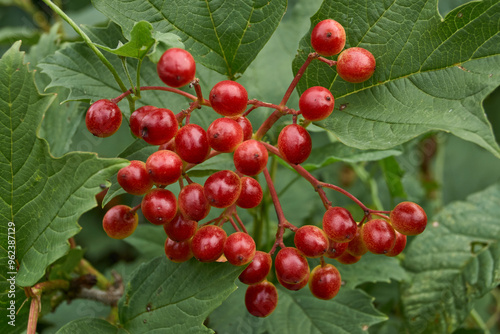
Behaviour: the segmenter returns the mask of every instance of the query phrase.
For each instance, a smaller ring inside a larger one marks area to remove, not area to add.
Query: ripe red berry
[[[146,168],[150,176],[154,183],[161,185],[167,185],[171,184],[175,182],[179,179],[182,174],[182,161],[178,155],[174,152],[165,150],[161,150],[153,153],[148,158],[146,162]]]
[[[141,137],[140,126],[143,118],[151,111],[157,109],[156,107],[147,105],[139,108],[132,113],[129,120],[129,123],[131,131],[135,136],[140,138]]]
[[[392,257],[396,256],[403,252],[404,248],[406,247],[407,237],[407,236],[397,231],[395,231],[396,235],[396,242],[393,248],[388,252],[384,255]]]
[[[242,187],[240,195],[236,203],[239,207],[247,209],[254,208],[259,205],[263,197],[263,192],[261,187],[258,181],[250,177],[242,177],[241,180]]]
[[[338,75],[346,81],[353,83],[359,83],[367,80],[374,74],[376,63],[374,56],[366,49],[358,47],[353,47],[345,50],[338,56],[336,67]]]
[[[224,245],[224,254],[227,260],[232,264],[238,266],[244,265],[252,261],[256,251],[256,247],[255,243],[253,239],[249,234],[242,232],[235,232],[227,237],[226,241]]]
[[[211,262],[215,261],[223,254],[224,246],[227,236],[226,232],[221,228],[217,226],[211,225],[207,225],[200,228],[194,235],[191,241],[191,248],[195,258],[202,262]]]
[[[175,216],[177,212],[177,201],[175,195],[170,191],[166,189],[156,188],[145,195],[141,203],[141,210],[145,218],[150,222],[155,225],[162,225],[171,221]]]
[[[305,257],[298,249],[291,247],[286,247],[281,249],[276,256],[275,261],[275,266],[276,274],[283,282],[287,283],[296,284],[304,280],[309,272],[309,268],[308,263]]]
[[[259,174],[266,167],[268,159],[268,153],[264,145],[258,141],[253,139],[245,141],[237,147],[234,153],[233,158],[234,164],[237,170],[241,173],[245,175],[252,176]]]
[[[103,137],[108,137],[115,133],[120,127],[122,120],[122,114],[117,104],[107,99],[102,99],[93,103],[87,111],[85,120],[88,131],[92,133],[95,136],[105,138]]]
[[[273,312],[277,305],[278,301],[278,295],[276,287],[271,283],[267,281],[263,281],[263,282],[253,285],[248,286],[246,291],[245,298],[245,304],[247,309],[249,313],[257,317],[267,317]]]
[[[205,218],[209,213],[211,208],[210,204],[206,198],[204,194],[204,187],[201,185],[196,183],[192,183],[182,188],[178,196],[178,201],[179,209],[183,216],[191,220],[199,221]]]
[[[411,202],[401,202],[392,210],[390,214],[390,218],[393,228],[399,232],[405,235],[417,235],[421,233],[425,230],[427,223],[427,216],[424,210],[418,204]]]
[[[178,48],[171,48],[163,53],[157,65],[157,73],[162,81],[169,86],[174,87],[181,87],[189,83],[194,79],[196,70],[196,64],[193,57],[188,51]]]
[[[246,89],[240,84],[234,81],[226,80],[216,84],[212,89],[209,96],[209,100],[213,109],[218,113],[224,116],[235,116],[244,112],[246,108],[248,100],[248,95]]]
[[[347,209],[340,207],[330,207],[325,213],[323,217],[323,229],[327,236],[331,239],[336,242],[342,243],[351,241],[354,237],[356,233],[357,227],[356,223],[353,218],[351,214]]]
[[[177,133],[175,137],[175,148],[177,153],[181,158],[183,160],[187,162],[197,164],[203,162],[209,154],[210,150],[207,134],[201,126],[192,123],[182,127]]]
[[[308,89],[300,96],[299,101],[299,107],[303,117],[309,121],[319,121],[324,119],[328,117],[333,111],[335,102],[332,93],[327,89],[323,87],[319,86],[315,86]]]
[[[251,122],[250,122],[247,117],[241,116],[237,118],[236,119],[237,123],[240,125],[243,130],[244,137],[243,140],[244,141],[251,139],[253,134],[253,128]]]
[[[362,232],[362,228],[359,227],[358,226],[354,237],[348,244],[347,252],[356,257],[360,257],[368,252],[368,250],[363,240],[361,230]]]
[[[141,120],[139,129],[140,135],[146,142],[152,145],[161,145],[171,140],[176,134],[178,130],[178,122],[174,114],[171,110],[162,108],[156,108],[156,109],[149,111]]]
[[[191,250],[190,244],[190,240],[187,240],[179,242],[173,240],[167,237],[165,244],[165,253],[168,259],[172,261],[177,263],[184,262],[188,260],[194,256]]]
[[[356,263],[361,259],[361,256],[355,256],[346,251],[347,252],[345,252],[334,259],[343,264],[348,265]]]
[[[334,259],[335,259],[342,255],[347,250],[349,242],[342,243],[338,243],[330,239],[329,240],[329,246],[327,251],[324,255],[329,258]]]
[[[340,289],[341,285],[341,277],[339,272],[336,267],[330,264],[327,264],[323,266],[319,265],[314,268],[311,273],[309,281],[309,287],[313,295],[317,298],[327,300],[331,299],[336,296]]]
[[[219,208],[224,208],[228,207],[236,202],[241,192],[241,180],[237,174],[228,170],[224,170],[215,173],[208,177],[204,185],[204,194],[210,205]]]
[[[132,160],[128,166],[121,168],[118,172],[117,176],[117,180],[120,185],[127,193],[135,195],[142,195],[149,191],[152,187],[153,183],[146,168],[146,164],[144,162],[136,160]]]
[[[207,130],[208,139],[210,147],[217,151],[226,153],[233,152],[238,145],[243,141],[243,130],[239,124],[235,120],[228,118],[219,118],[214,121],[210,125]]]
[[[177,213],[175,217],[169,222],[163,225],[164,230],[168,237],[174,241],[181,242],[179,241],[184,241],[189,239],[193,236],[196,231],[198,226],[196,221],[190,220],[186,218],[181,214]]]
[[[311,225],[304,225],[298,229],[295,233],[294,240],[295,245],[305,256],[313,258],[320,257],[327,251],[329,243],[326,234],[318,227]]]
[[[342,25],[336,21],[332,19],[325,19],[327,20],[320,21],[314,28],[311,35],[311,43],[314,50],[319,54],[323,56],[332,56],[337,54],[341,52],[345,45],[346,39],[346,34],[344,29]]]
[[[243,283],[249,285],[258,283],[262,281],[266,278],[270,271],[272,266],[272,260],[270,254],[265,252],[260,251],[256,251],[253,259],[250,263],[240,275],[239,280]]]
[[[123,239],[131,235],[135,230],[138,224],[138,216],[136,212],[131,212],[132,209],[128,206],[124,205],[118,205],[113,207],[107,211],[103,218],[103,228],[108,236],[114,239]]]
[[[385,254],[389,252],[394,246],[396,241],[396,235],[394,230],[392,226],[386,221],[382,219],[374,219],[367,222],[362,226],[361,233],[362,238],[364,243],[369,251],[375,254]]]
[[[278,148],[282,157],[291,164],[299,164],[305,161],[310,155],[312,148],[312,142],[309,133],[302,126],[295,124],[290,124],[283,128],[280,133],[278,139]]]
[[[305,287],[308,283],[310,277],[310,273],[309,270],[305,278],[301,282],[294,284],[284,282],[278,275],[277,278],[277,279],[280,284],[285,288],[292,291],[297,291]]]

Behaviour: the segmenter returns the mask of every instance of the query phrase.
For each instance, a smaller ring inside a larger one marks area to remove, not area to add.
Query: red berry
[[[181,242],[179,241],[184,241],[189,239],[193,236],[196,231],[198,226],[196,221],[191,220],[184,218],[182,214],[177,213],[175,217],[169,222],[163,225],[164,230],[168,237],[174,241]]]
[[[196,70],[196,64],[192,56],[188,51],[178,48],[171,48],[164,52],[157,65],[157,71],[160,78],[166,85],[173,87],[181,87],[189,83],[194,79]]]
[[[131,235],[135,230],[138,224],[138,216],[136,212],[131,212],[132,209],[128,206],[124,205],[118,205],[113,207],[107,211],[103,218],[103,228],[108,236],[114,239],[123,239]]]
[[[406,247],[407,237],[406,235],[402,234],[397,231],[395,231],[396,235],[396,242],[394,247],[388,252],[384,255],[391,257],[396,256],[403,252],[404,248]]]
[[[232,264],[238,266],[244,265],[252,261],[256,251],[256,247],[255,243],[253,239],[249,234],[242,232],[236,232],[228,236],[224,245],[224,254],[227,260]]]
[[[351,241],[354,237],[356,233],[357,227],[356,223],[353,218],[351,214],[347,209],[340,207],[330,207],[325,213],[323,217],[323,229],[327,236],[331,239],[336,242],[342,243]]]
[[[255,207],[259,205],[263,197],[263,192],[261,187],[258,181],[250,177],[242,177],[241,180],[242,187],[240,195],[236,203],[239,207],[247,209]]]
[[[298,249],[291,247],[281,248],[275,259],[275,264],[276,274],[283,282],[287,283],[296,284],[304,280],[309,272],[309,268],[308,263],[306,259],[302,253]]]
[[[329,240],[329,246],[327,251],[324,255],[329,258],[333,259],[337,258],[343,254],[347,250],[349,242],[342,243],[338,243],[330,239]]]
[[[179,179],[182,174],[182,161],[178,155],[174,152],[165,150],[161,150],[153,153],[148,158],[146,162],[146,168],[150,176],[154,183],[161,185],[167,185],[171,184],[175,182]]]
[[[305,287],[308,283],[310,277],[310,273],[308,270],[307,276],[301,282],[294,284],[284,282],[278,275],[277,278],[277,279],[280,284],[285,288],[292,291],[297,291]]]
[[[299,101],[299,107],[303,117],[309,121],[318,121],[322,120],[326,118],[333,112],[334,106],[334,98],[331,92],[327,89],[323,87],[319,86],[315,86],[308,89],[300,96]]]
[[[240,125],[243,130],[244,137],[243,140],[244,141],[251,139],[253,134],[253,128],[251,123],[246,117],[242,116],[236,118],[237,123]]]
[[[382,219],[374,219],[367,222],[362,226],[361,233],[362,238],[364,243],[369,251],[375,254],[385,254],[389,252],[394,246],[396,241],[396,236],[395,231],[391,225],[386,221]]]
[[[348,252],[344,252],[344,253],[334,259],[341,263],[347,265],[353,264],[358,262],[361,258],[361,256],[355,256],[351,254]]]
[[[156,108],[156,109],[149,111],[141,120],[139,129],[140,135],[146,142],[152,145],[161,145],[171,140],[176,134],[178,130],[178,122],[174,114],[171,110],[162,108]]]
[[[207,134],[203,128],[196,124],[189,124],[182,127],[178,132],[175,138],[175,148],[177,153],[181,158],[183,160],[190,163],[198,164],[204,161],[210,152]]]
[[[320,257],[327,251],[329,243],[326,234],[319,228],[315,226],[311,225],[304,225],[298,229],[295,233],[294,240],[295,245],[305,256],[313,258]]]
[[[117,104],[107,99],[102,99],[93,103],[87,111],[85,120],[88,131],[92,133],[95,136],[105,138],[103,137],[108,137],[115,133],[120,127],[122,120],[122,114]]]
[[[265,252],[260,251],[256,251],[253,259],[250,263],[240,275],[239,280],[243,283],[249,285],[258,283],[262,281],[266,278],[270,271],[272,266],[272,260],[270,254]]]
[[[165,244],[165,253],[168,259],[172,261],[177,263],[184,262],[188,260],[194,256],[191,250],[190,244],[190,240],[187,240],[179,242],[173,240],[167,237]]]
[[[170,191],[166,189],[156,188],[145,195],[141,203],[141,210],[145,218],[150,222],[155,225],[162,225],[171,221],[175,216],[177,212],[177,201],[175,195]]]
[[[207,225],[200,228],[194,235],[191,241],[191,248],[195,258],[202,262],[212,262],[217,260],[223,253],[224,248],[224,244],[226,240],[227,235],[225,231],[221,228],[217,226],[211,225]]]
[[[234,153],[233,159],[236,169],[241,173],[245,175],[252,176],[259,174],[262,170],[266,167],[268,159],[268,153],[264,145],[258,141],[253,139],[251,139],[244,142],[237,147]]]
[[[332,19],[325,19],[327,20],[320,21],[314,28],[311,35],[311,43],[314,50],[319,54],[323,56],[332,56],[337,54],[341,52],[345,45],[346,39],[346,34],[344,29],[342,25],[336,21]]]
[[[179,209],[183,216],[191,220],[199,221],[205,218],[209,213],[211,208],[210,204],[206,198],[204,194],[204,187],[201,185],[196,183],[192,183],[182,188],[178,196],[178,201]]]
[[[151,111],[157,109],[156,107],[147,105],[139,108],[132,113],[129,120],[129,123],[131,131],[136,137],[141,137],[140,126],[143,118]]]
[[[204,185],[204,194],[210,205],[219,208],[225,208],[230,206],[236,202],[241,192],[241,180],[237,174],[228,170],[224,170],[215,173],[208,177]]]
[[[336,68],[339,76],[346,81],[353,83],[359,83],[367,80],[374,74],[376,63],[374,56],[366,49],[358,47],[352,47],[343,51],[338,57]]]
[[[240,84],[234,81],[226,80],[216,84],[212,89],[209,96],[209,100],[213,109],[218,113],[224,116],[235,116],[244,112],[246,108],[248,100],[248,95],[246,89]]]
[[[208,139],[210,147],[217,151],[226,153],[233,152],[238,145],[243,141],[243,130],[239,124],[235,120],[228,118],[219,118],[212,122],[207,131]]]
[[[399,232],[405,235],[417,235],[421,233],[425,230],[427,223],[427,216],[424,210],[418,204],[411,202],[401,202],[391,211],[390,215],[390,219],[392,223],[393,228]]]
[[[169,141],[165,143],[160,145],[158,149],[159,150],[167,150],[175,152],[175,138],[174,138]]]
[[[309,281],[309,287],[313,295],[317,298],[327,300],[331,299],[336,296],[340,289],[341,285],[341,277],[339,272],[336,267],[330,264],[327,264],[323,266],[319,265],[314,268],[311,273]]]
[[[291,124],[282,129],[278,138],[278,148],[282,157],[291,164],[299,164],[305,161],[310,155],[312,148],[312,142],[309,133],[302,126],[295,124]]]
[[[347,252],[356,257],[361,256],[367,253],[369,251],[368,250],[363,240],[361,230],[362,232],[362,228],[359,227],[358,226],[354,237],[348,244]]]
[[[263,282],[253,285],[248,286],[246,291],[245,298],[245,304],[247,309],[249,313],[257,317],[266,317],[272,313],[276,307],[278,302],[278,295],[276,287],[271,283],[267,281],[263,281]]]
[[[149,191],[152,187],[153,183],[146,168],[146,164],[144,162],[136,160],[132,160],[128,166],[121,168],[118,172],[117,176],[117,180],[120,185],[127,193],[135,195],[142,195]]]

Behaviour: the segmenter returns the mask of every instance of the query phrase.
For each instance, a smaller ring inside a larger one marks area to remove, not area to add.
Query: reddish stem
[[[311,53],[310,53],[304,63],[301,67],[292,81],[285,94],[280,104],[280,106],[285,106],[293,91],[307,68],[313,59],[317,58],[320,56],[315,52]]]
[[[240,232],[240,230],[234,221],[232,217],[229,217],[227,218],[235,230],[236,232]]]
[[[144,86],[139,88],[141,89],[139,90],[160,90],[172,92],[183,96],[195,101],[197,100],[197,97],[193,95],[178,89],[174,88],[159,86]],[[117,97],[113,99],[111,99],[112,102],[117,103],[121,101],[124,98],[133,93],[133,89],[128,90]]]
[[[330,60],[322,57],[318,57],[318,61],[319,59],[320,61],[325,63],[331,67],[336,65],[337,63],[337,61]]]
[[[34,296],[31,301],[29,315],[27,330],[27,334],[36,334],[36,332],[37,322],[40,311],[41,306],[40,301],[40,297],[38,296]]]
[[[248,234],[248,232],[240,217],[239,216],[235,210],[235,213],[233,215],[244,232]]]

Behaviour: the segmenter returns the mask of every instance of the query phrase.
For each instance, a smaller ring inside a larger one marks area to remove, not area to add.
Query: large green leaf
[[[393,147],[429,131],[445,131],[482,146],[500,158],[500,151],[480,103],[500,82],[500,31],[498,23],[500,16],[500,1],[490,0],[473,2],[451,11],[443,21],[437,10],[437,0],[355,1],[345,0],[325,1],[319,10],[311,19],[311,28],[322,19],[332,18],[340,22],[346,29],[347,39],[346,47],[364,47],[374,54],[377,62],[377,67],[373,77],[364,83],[354,84],[348,83],[337,76],[335,69],[317,61],[310,66],[299,84],[299,91],[304,91],[307,87],[319,85],[329,88],[336,98],[336,105],[346,105],[342,110],[335,110],[332,116],[318,124],[331,132],[347,145],[364,149],[375,148],[380,149]],[[309,31],[300,44],[300,50],[293,67],[296,72],[311,49]]]
[[[131,236],[127,237],[124,241],[135,247],[138,252],[143,256],[148,259],[152,259],[164,254],[165,250],[164,246],[167,236],[162,226],[156,226],[147,222],[146,224],[139,224],[137,228]]]
[[[193,259],[187,262],[177,264],[167,260],[165,256],[161,256],[141,266],[136,270],[126,288],[125,293],[119,303],[119,315],[122,326],[131,333],[197,333],[212,333],[203,324],[205,317],[225,300],[230,293],[236,289],[234,282],[243,269],[227,263],[201,263]]]
[[[57,334],[86,334],[90,332],[94,334],[113,334],[128,333],[124,330],[116,327],[112,325],[108,322],[102,319],[94,318],[82,318],[73,321],[62,327],[57,331]]]
[[[69,153],[58,160],[50,156],[47,142],[37,137],[36,132],[45,112],[53,100],[53,96],[40,96],[35,86],[32,74],[23,63],[23,53],[19,52],[20,43],[16,43],[0,60],[0,133],[1,137],[0,180],[1,193],[0,208],[0,218],[5,222],[15,222],[16,258],[19,263],[19,270],[16,277],[16,283],[20,286],[30,286],[37,282],[43,275],[47,266],[63,256],[70,249],[67,239],[79,232],[80,228],[76,222],[79,216],[96,205],[94,196],[99,190],[99,184],[104,183],[108,177],[124,164],[122,159],[99,159],[94,153]],[[2,263],[6,263],[7,249],[7,238],[2,237],[0,250]],[[2,223],[1,233],[4,237],[7,233],[7,223]],[[2,272],[2,286],[5,282],[5,272]],[[2,298],[2,306],[6,301]]]
[[[402,294],[406,320],[409,324],[412,333],[450,333],[464,321],[474,305],[475,301],[500,284],[500,225],[498,219],[500,212],[500,183],[483,191],[470,196],[466,202],[453,202],[430,221],[425,232],[414,240],[407,250],[404,265],[411,274],[411,280],[404,285]]]
[[[141,59],[143,59],[156,42],[152,35],[152,30],[153,28],[149,22],[145,21],[141,21],[136,23],[135,23],[130,34],[130,39],[127,43],[123,44],[120,41],[116,47],[117,48],[112,48],[105,46],[97,44],[96,45],[106,51],[123,57],[131,57]]]
[[[286,9],[287,0],[260,0],[256,1],[244,0],[223,1],[219,0],[204,1],[190,0],[150,0],[146,1],[140,0],[123,1],[115,0],[92,0],[95,7],[123,28],[125,36],[128,37],[135,22],[146,19],[152,24],[154,29],[161,32],[173,32],[181,37],[186,47],[193,55],[196,61],[209,68],[233,78],[239,73],[243,73],[269,39],[277,27]]]

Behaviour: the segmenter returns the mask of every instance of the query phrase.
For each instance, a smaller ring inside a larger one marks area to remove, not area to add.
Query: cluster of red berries
[[[287,222],[282,225],[295,232],[294,247],[285,247],[281,238],[270,253],[259,251],[236,213],[236,207],[248,209],[259,205],[263,197],[262,187],[254,177],[264,171],[268,161],[268,149],[296,167],[310,156],[312,146],[311,137],[304,127],[296,123],[297,116],[302,115],[306,121],[319,121],[329,116],[334,108],[334,97],[328,89],[318,86],[307,89],[299,99],[299,111],[288,112],[294,116],[294,123],[283,128],[279,135],[276,149],[253,135],[252,125],[246,117],[246,108],[251,102],[244,87],[231,80],[221,81],[212,88],[208,100],[203,99],[195,80],[196,64],[190,52],[173,47],[164,53],[157,66],[158,75],[164,83],[173,89],[192,83],[197,89],[197,97],[188,110],[175,114],[168,109],[145,105],[133,112],[129,120],[131,132],[151,145],[159,145],[159,150],[150,155],[146,162],[132,161],[118,172],[117,179],[121,187],[130,194],[144,196],[140,205],[134,208],[123,205],[114,206],[104,215],[103,228],[111,238],[122,239],[132,234],[138,223],[137,211],[140,207],[145,218],[154,225],[162,225],[166,233],[165,251],[167,258],[175,262],[182,262],[194,257],[201,262],[226,261],[238,266],[248,265],[238,278],[248,286],[245,301],[248,311],[255,316],[266,317],[276,308],[278,297],[276,287],[267,278],[273,263],[271,256],[278,244],[281,248],[274,259],[276,276],[279,283],[289,290],[299,290],[308,284],[313,295],[322,299],[332,299],[340,289],[341,279],[339,272],[334,266],[323,261],[324,256],[346,264],[356,263],[365,252],[394,256],[402,252],[406,244],[406,236],[420,233],[425,229],[427,218],[421,207],[411,202],[402,202],[387,216],[357,224],[347,209],[327,205],[322,228],[310,225],[297,228]],[[341,53],[336,62],[330,62],[344,80],[355,83],[367,80],[375,70],[375,59],[371,53],[361,48],[349,48]],[[86,114],[86,125],[90,132],[99,137],[107,137],[116,132],[122,122],[122,114],[116,103],[118,99],[110,100],[104,99],[93,103]],[[328,63],[327,59],[320,57],[336,55],[344,49],[346,38],[344,28],[335,20],[325,20],[318,23],[312,32],[311,43],[316,53],[312,56]],[[194,182],[185,174],[188,169],[220,153],[232,153],[235,171],[224,170],[213,173],[202,185]],[[214,120],[207,130],[196,124],[189,123],[189,112],[202,105],[209,106],[222,117]],[[212,207],[226,209],[219,218],[199,225],[200,221],[207,217]],[[182,188],[177,196],[165,187],[178,181]],[[229,220],[236,231],[228,236],[221,225]],[[306,258],[321,258],[321,263],[311,271]],[[271,105],[283,111],[283,106]]]

